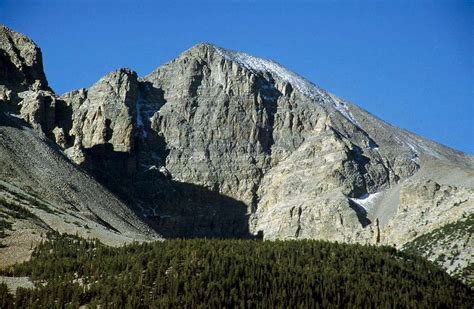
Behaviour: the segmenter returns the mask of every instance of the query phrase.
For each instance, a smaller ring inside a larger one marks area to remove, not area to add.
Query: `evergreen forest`
[[[6,284],[0,284],[0,308],[76,308],[82,305],[104,308],[172,308],[176,307],[197,308],[274,308],[278,307],[299,308],[338,308],[342,307],[365,308],[406,307],[429,308],[474,308],[474,295],[472,290],[423,258],[388,247],[344,244],[313,240],[283,241],[179,239],[148,243],[136,243],[116,248],[106,246],[97,241],[86,240],[76,237],[54,235],[52,239],[36,247],[31,260],[3,270],[1,276],[29,276],[35,284],[35,289],[18,288],[15,294],[9,293]]]

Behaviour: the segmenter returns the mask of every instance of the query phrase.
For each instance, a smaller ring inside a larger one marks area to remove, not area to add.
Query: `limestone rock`
[[[55,97],[48,92],[39,90],[41,91],[28,91],[22,94],[23,99],[20,104],[21,106],[20,112],[24,120],[31,124],[33,128],[44,133],[52,131],[54,129],[55,119],[55,105],[56,101]]]
[[[246,205],[249,232],[254,234],[263,233],[264,238],[318,238],[354,242],[403,241],[387,235],[386,221],[392,220],[395,214],[391,207],[376,209],[390,214],[379,218],[376,211],[355,202],[369,196],[393,191],[415,175],[430,158],[444,162],[454,161],[463,166],[472,168],[472,158],[385,123],[360,108],[329,93],[273,62],[220,48],[210,44],[199,44],[145,77],[138,80],[138,94],[129,89],[130,97],[135,98],[134,126],[136,152],[132,146],[130,153],[136,162],[139,182],[167,197],[164,187],[188,183],[233,199]],[[177,210],[167,205],[145,192],[141,192],[134,197],[145,205],[143,211],[160,214],[160,221],[167,216],[178,217]],[[89,89],[62,97],[73,106],[82,106],[89,111],[100,105],[101,98],[89,99],[89,105],[83,104]],[[171,177],[172,183],[165,186],[162,180],[150,182],[150,170],[167,170],[156,175]],[[199,203],[191,200],[181,204],[196,208]],[[94,126],[99,126],[104,121],[94,116]],[[99,134],[96,143],[103,142],[103,134]]]
[[[331,228],[323,216],[319,219],[324,223],[315,230],[315,220],[325,207],[327,216],[333,216],[340,205],[346,205],[346,216],[357,219],[356,212],[350,208],[346,198],[331,200],[322,197],[339,192],[340,196],[356,197],[383,189],[402,178],[412,175],[418,167],[408,146],[402,147],[403,151],[388,146],[383,156],[373,137],[363,130],[350,111],[352,105],[319,88],[275,63],[219,48],[209,44],[200,44],[185,52],[181,56],[142,79],[140,109],[147,111],[141,113],[141,118],[152,120],[144,125],[148,137],[156,134],[165,140],[167,153],[163,160],[175,180],[197,184],[244,202],[251,214],[250,230],[257,234],[261,229],[267,238],[279,238],[295,234],[316,237],[322,230]],[[280,222],[291,222],[290,209],[301,207],[306,209],[298,226],[290,225],[286,231]],[[336,239],[349,239],[351,233],[341,228],[339,234],[327,233]]]
[[[403,244],[408,242],[423,234],[427,233],[440,227],[448,223],[455,222],[468,215],[474,213],[474,189],[470,188],[457,187],[452,185],[442,185],[430,179],[419,181],[409,181],[403,185],[400,195],[400,203],[396,214],[391,221],[384,229],[385,239],[388,236],[390,242],[398,244]]]
[[[55,126],[56,104],[57,98],[49,87],[43,68],[41,49],[29,38],[0,24],[0,103],[3,102],[8,104],[0,105],[0,109],[14,114],[19,114],[38,131],[51,137],[51,133]]]
[[[29,38],[0,24],[0,83],[3,87],[12,91],[13,96],[12,98],[15,104],[19,102],[16,99],[16,94],[23,91],[30,90],[49,90],[47,81],[43,70],[42,57],[41,52],[37,45]],[[6,92],[4,90],[0,92]]]
[[[113,151],[130,153],[134,147],[134,127],[135,103],[137,99],[137,92],[138,86],[136,73],[125,68],[115,71],[103,78],[88,90],[81,90],[65,94],[62,98],[72,110],[72,127],[69,134],[74,141],[72,146],[78,149],[90,149],[97,145],[112,144]]]

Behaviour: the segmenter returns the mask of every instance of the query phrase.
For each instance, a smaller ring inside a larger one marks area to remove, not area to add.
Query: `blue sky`
[[[195,44],[204,41],[211,42],[223,47],[244,51],[257,56],[272,59],[302,75],[316,84],[360,106],[388,122],[457,149],[474,154],[474,1],[365,1],[360,2],[342,1],[185,1],[42,1],[0,0],[0,22],[31,37],[42,48],[46,73],[51,86],[58,93],[89,86],[109,72],[120,67],[130,67],[141,75],[145,75]]]

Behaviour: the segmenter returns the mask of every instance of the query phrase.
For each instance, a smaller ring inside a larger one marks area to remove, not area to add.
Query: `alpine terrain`
[[[182,237],[287,239],[314,239],[352,243],[387,245],[419,254],[437,263],[453,275],[472,283],[474,271],[474,157],[449,148],[387,123],[354,104],[326,91],[295,73],[274,62],[206,43],[198,44],[146,76],[140,78],[132,69],[120,68],[101,78],[92,87],[58,95],[49,86],[43,70],[41,51],[32,40],[2,25],[0,30],[0,221],[1,234],[0,265],[6,266],[29,258],[34,248],[51,231],[97,239],[109,245]]]

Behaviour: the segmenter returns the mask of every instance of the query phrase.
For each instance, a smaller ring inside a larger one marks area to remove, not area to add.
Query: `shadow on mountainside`
[[[9,115],[5,112],[5,108],[2,108],[1,103],[0,106],[0,126],[9,127],[11,127],[19,129],[21,128],[20,121],[19,119],[15,119],[11,116]]]
[[[151,169],[144,172],[138,172],[136,168],[137,163],[134,156],[127,153],[114,151],[112,144],[101,144],[85,150],[86,160],[81,166],[86,170],[99,182],[131,206],[131,209],[158,233],[166,238],[240,238],[244,239],[255,238],[249,231],[248,222],[247,205],[240,201],[198,185],[174,181],[168,176],[156,169]]]
[[[364,228],[372,223],[370,219],[367,216],[368,214],[366,210],[362,207],[353,201],[351,200],[349,200],[349,205],[352,210],[354,210],[360,223],[362,226]]]
[[[160,190],[154,194],[156,198],[157,211],[149,216],[156,231],[166,238],[195,238],[199,237],[212,238],[255,238],[249,233],[248,224],[247,206],[243,203],[230,197],[214,192],[203,187],[188,183],[183,183],[170,180],[164,180],[169,182],[162,187],[167,187],[166,191]]]

